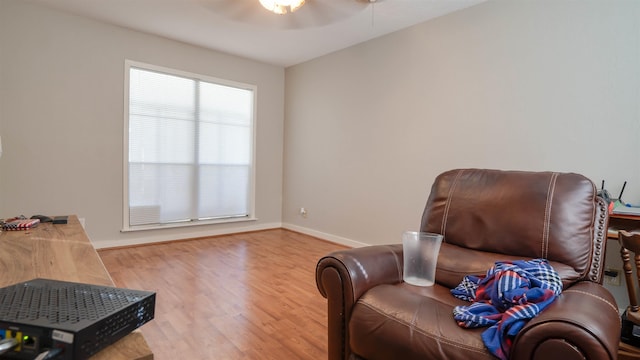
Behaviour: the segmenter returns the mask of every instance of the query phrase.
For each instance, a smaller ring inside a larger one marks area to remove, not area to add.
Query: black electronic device
[[[67,224],[68,222],[68,216],[55,216],[53,219],[53,224]]]
[[[621,339],[623,342],[629,344],[633,346],[640,347],[640,327],[631,321],[627,317],[627,313],[628,309],[626,309],[621,317],[622,322]]]
[[[0,359],[33,359],[40,354],[48,351],[59,353],[54,359],[65,360],[79,360],[86,359],[154,318],[156,293],[152,292],[45,279],[34,279],[6,287],[0,289],[0,339],[15,338],[17,345],[0,355]]]
[[[45,215],[35,215],[31,216],[31,219],[39,219],[41,223],[46,223],[51,222],[54,220],[50,217]]]
[[[613,201],[611,196],[609,192],[604,188],[605,182],[603,179],[602,182],[601,189],[597,192],[597,196],[601,197],[605,202],[608,205]]]

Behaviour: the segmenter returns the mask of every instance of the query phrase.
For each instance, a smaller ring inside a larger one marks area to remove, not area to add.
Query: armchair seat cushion
[[[455,306],[470,304],[452,296],[449,289],[440,285],[422,288],[401,283],[393,285],[382,285],[374,287],[363,295],[354,306],[349,328],[352,350],[367,359],[458,359],[463,360],[496,359],[488,352],[479,335],[487,328],[467,329],[461,328],[453,318],[452,311]]]

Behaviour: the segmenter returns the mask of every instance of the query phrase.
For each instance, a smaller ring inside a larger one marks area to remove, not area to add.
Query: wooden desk
[[[50,223],[39,224],[36,228],[24,231],[3,231],[0,236],[0,288],[35,278],[47,278],[57,280],[77,282],[99,285],[114,286],[112,279],[107,271],[76,216],[70,216],[68,224],[54,225]],[[91,357],[92,360],[152,360],[154,356],[140,331],[135,331]]]
[[[607,233],[608,238],[618,240],[618,230],[625,230],[631,232],[640,232],[640,216],[630,215],[614,214],[610,214],[609,217],[608,235]]]

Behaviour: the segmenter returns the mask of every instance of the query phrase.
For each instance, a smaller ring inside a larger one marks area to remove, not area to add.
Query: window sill
[[[138,226],[124,227],[121,230],[122,233],[140,231],[153,230],[170,229],[190,227],[208,225],[216,225],[233,223],[244,222],[257,221],[258,219],[254,217],[243,217],[239,218],[232,218],[209,220],[189,221],[170,223],[164,224],[142,225]]]

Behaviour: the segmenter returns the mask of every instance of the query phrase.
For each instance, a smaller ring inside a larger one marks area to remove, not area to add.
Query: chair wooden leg
[[[630,252],[626,248],[621,246],[620,251],[623,263],[623,269],[625,274],[625,278],[627,290],[630,302],[630,308],[632,312],[637,312],[639,308],[632,275],[632,266],[630,260]],[[640,256],[635,256],[634,259],[636,263],[636,266],[640,265]],[[640,281],[640,274],[638,274],[638,278]]]

